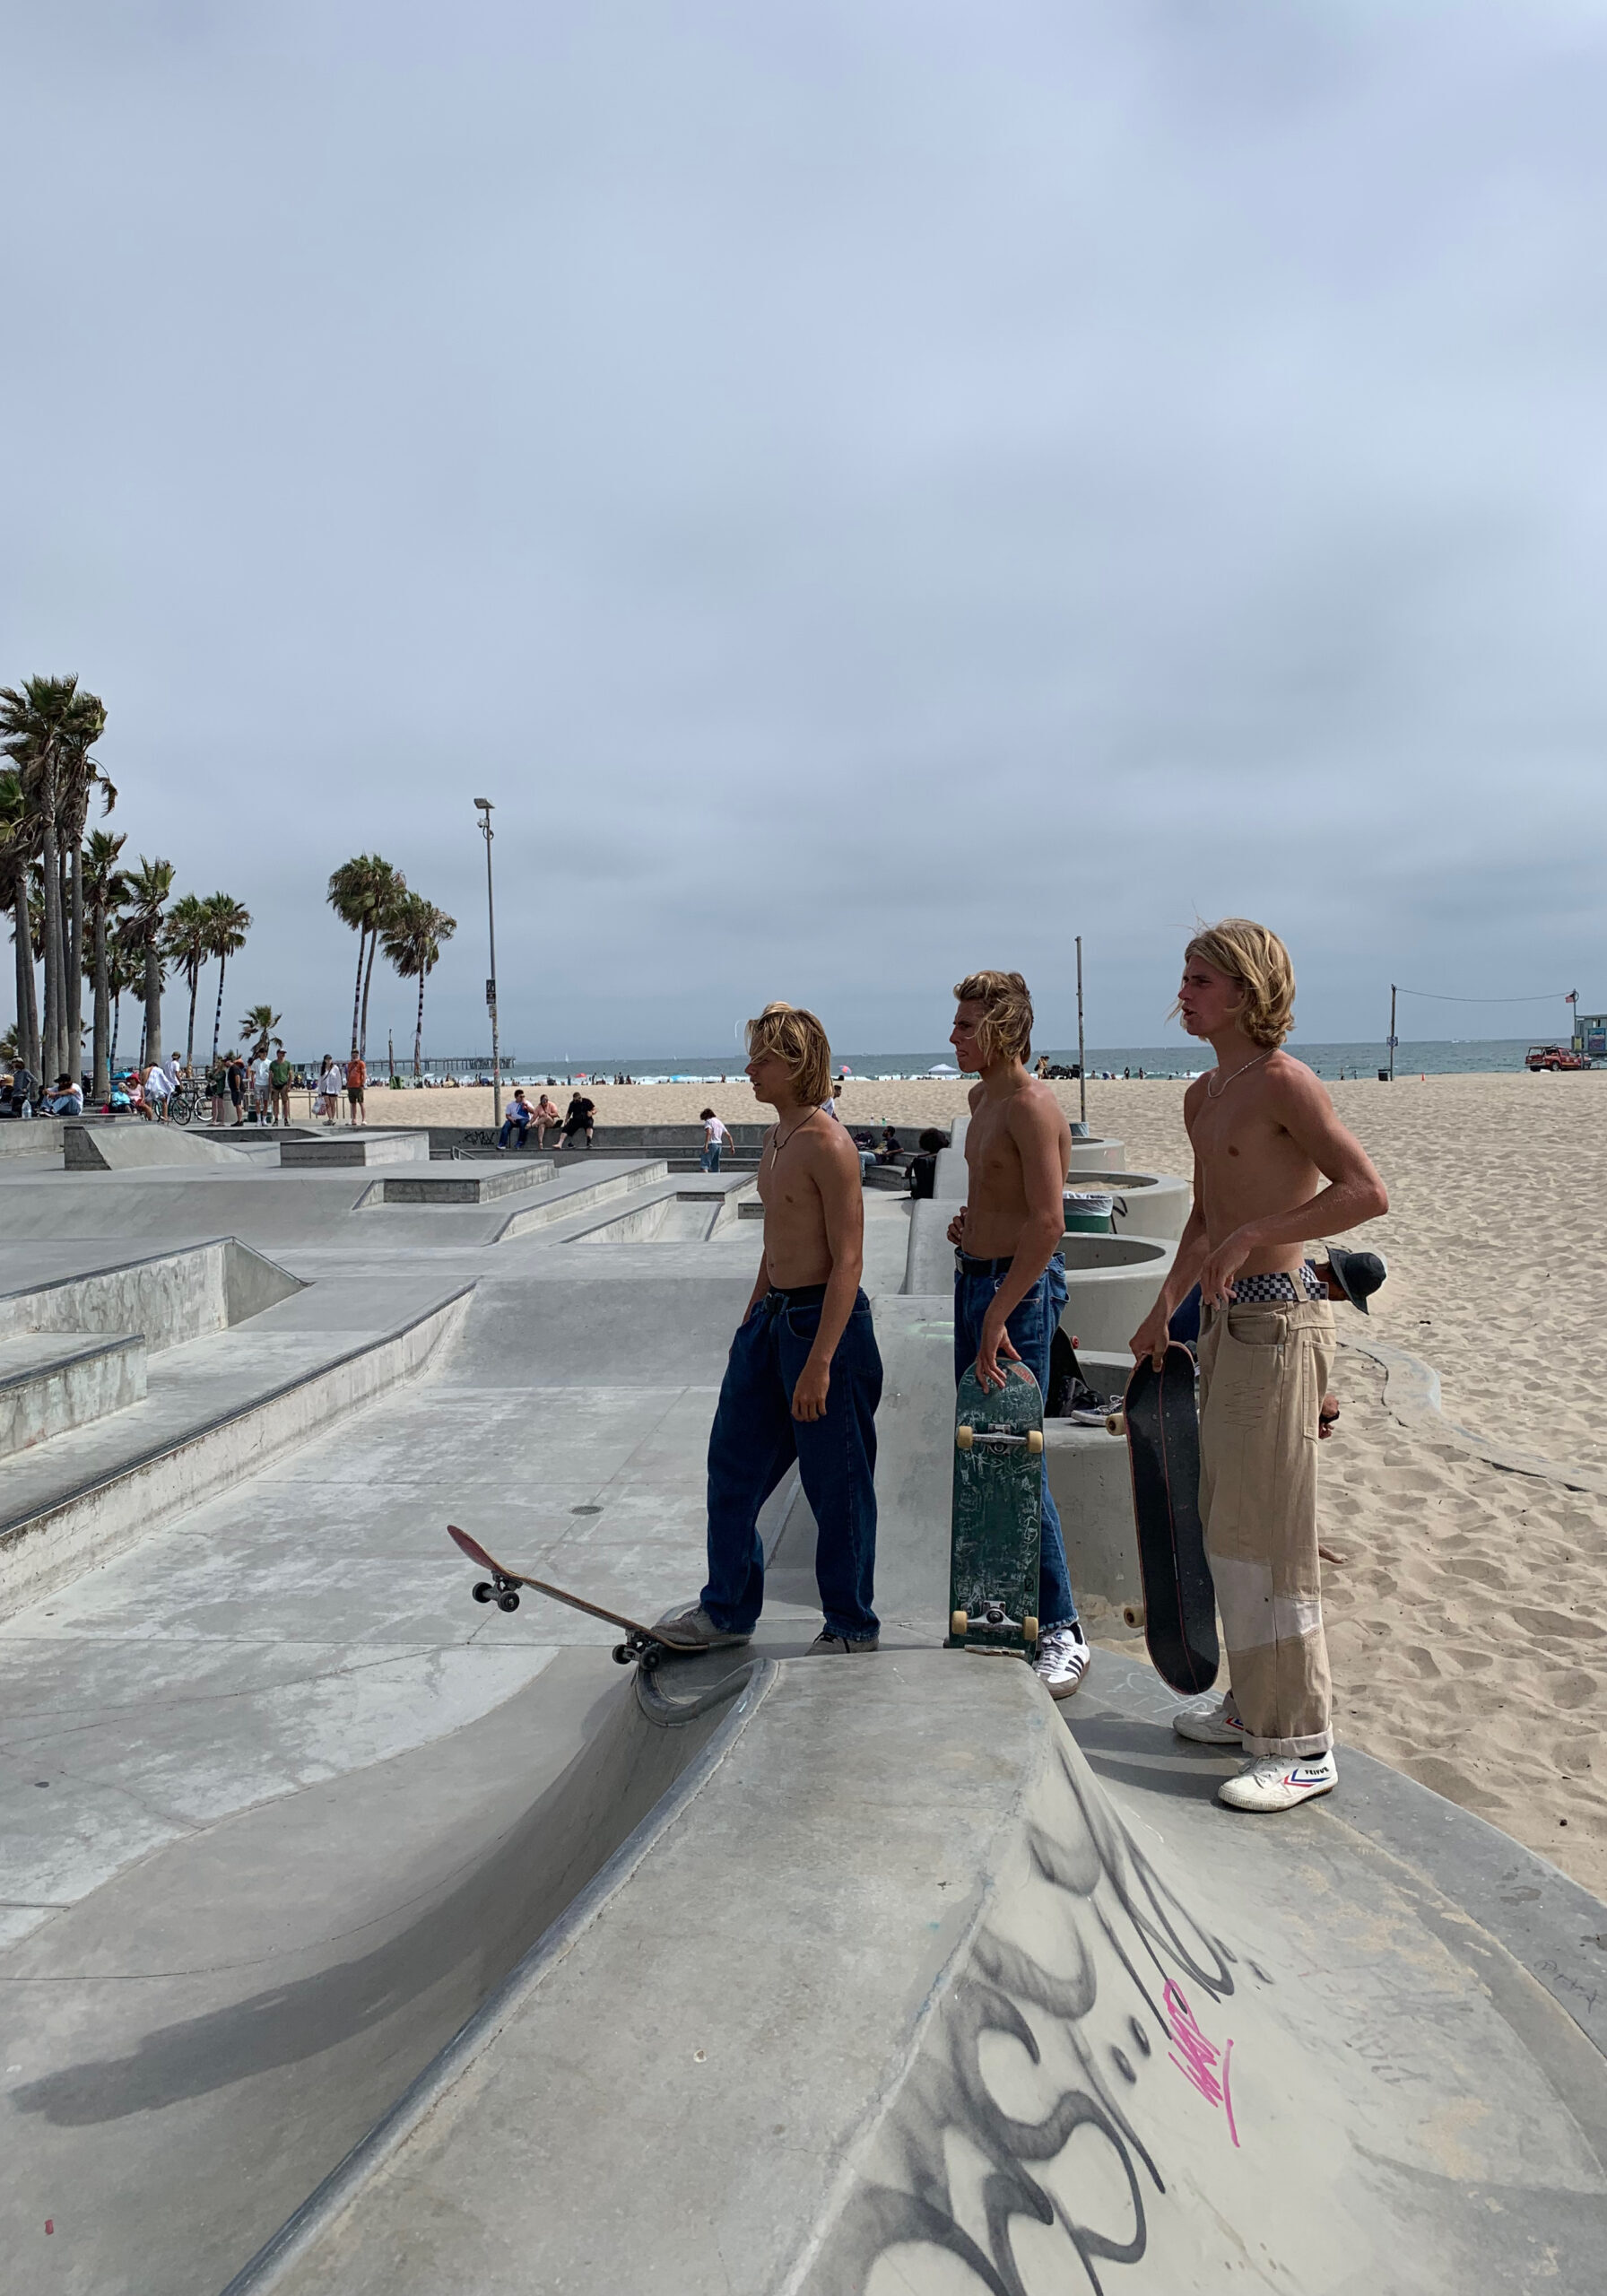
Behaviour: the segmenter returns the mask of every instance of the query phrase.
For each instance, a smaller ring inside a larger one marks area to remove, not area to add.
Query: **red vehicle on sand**
[[[1574,1070],[1588,1070],[1593,1065],[1589,1058],[1568,1047],[1552,1044],[1532,1046],[1525,1057],[1525,1067],[1532,1072]]]

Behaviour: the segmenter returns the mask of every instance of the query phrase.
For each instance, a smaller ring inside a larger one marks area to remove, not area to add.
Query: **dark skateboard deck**
[[[599,1605],[556,1586],[500,1565],[472,1535],[448,1523],[447,1533],[469,1560],[491,1574],[489,1579],[476,1583],[472,1591],[476,1602],[495,1602],[503,1612],[517,1611],[520,1601],[518,1588],[528,1587],[562,1605],[621,1629],[626,1639],[612,1650],[613,1658],[621,1665],[635,1660],[644,1671],[652,1671],[665,1657],[699,1655],[695,1650],[679,1648],[663,1639],[656,1629]]]
[[[1200,1453],[1193,1355],[1186,1347],[1172,1342],[1158,1374],[1148,1356],[1137,1362],[1127,1384],[1124,1416],[1132,1478],[1135,1525],[1143,1595],[1143,1630],[1150,1656],[1163,1678],[1179,1692],[1194,1694],[1210,1690],[1217,1678],[1219,1657],[1213,1585],[1205,1550],[1199,1505]]]
[[[1042,1397],[1035,1378],[1024,1365],[1006,1361],[1004,1388],[985,1392],[972,1366],[958,1382],[953,1479],[950,1631],[944,1647],[1031,1656],[1037,1645],[1044,1445]]]

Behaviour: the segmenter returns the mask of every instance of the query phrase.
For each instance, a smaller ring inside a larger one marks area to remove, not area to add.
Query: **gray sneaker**
[[[719,1628],[699,1603],[667,1612],[655,1623],[654,1633],[667,1646],[679,1649],[693,1650],[744,1645],[751,1640],[751,1634],[732,1632]]]
[[[865,1638],[851,1639],[834,1634],[824,1628],[810,1646],[807,1655],[828,1653],[874,1653],[879,1648],[879,1635],[874,1634]]]

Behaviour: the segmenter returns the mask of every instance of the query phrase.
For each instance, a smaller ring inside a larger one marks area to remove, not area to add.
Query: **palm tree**
[[[37,824],[28,805],[20,772],[13,767],[0,770],[0,869],[13,913],[15,952],[17,1031],[21,1058],[34,1076],[41,1074],[41,1053],[30,898],[30,865],[37,845]]]
[[[123,930],[130,944],[143,952],[143,982],[145,1023],[143,1058],[148,1062],[160,1060],[161,1054],[161,986],[164,965],[164,909],[170,895],[175,871],[172,862],[161,858],[148,860],[142,854],[138,868],[129,874],[130,915]]]
[[[259,1058],[266,1052],[271,1036],[281,1023],[282,1015],[266,1004],[259,1004],[248,1009],[239,1024],[239,1031],[242,1039],[254,1036],[253,1056]]]
[[[210,954],[210,921],[206,905],[199,896],[188,893],[174,902],[166,918],[163,932],[163,954],[188,985],[189,996],[186,1065],[193,1065],[195,1012],[200,974]]]
[[[359,934],[352,1039],[352,1055],[358,1057],[366,1045],[366,1017],[374,958],[382,934],[407,890],[404,875],[378,855],[359,855],[340,866],[329,878],[326,899],[342,920]]]
[[[387,961],[403,978],[416,978],[419,983],[413,1065],[414,1076],[421,1074],[422,1017],[426,978],[439,959],[441,945],[456,932],[456,920],[419,893],[405,893],[397,903],[380,937]]]
[[[115,1071],[120,1027],[121,996],[138,987],[143,977],[143,952],[126,939],[125,933],[127,919],[123,919],[117,933],[109,940],[106,961],[107,987],[111,1012],[110,1039],[108,1057],[109,1076]]]
[[[103,816],[114,808],[117,792],[90,750],[105,730],[106,709],[97,696],[81,692],[76,711],[63,743],[59,839],[65,874],[63,891],[64,930],[66,935],[65,978],[68,985],[65,1023],[71,1059],[65,1065],[74,1076],[80,1074],[83,1053],[83,1005],[84,905],[83,841],[91,796],[97,784],[100,787]]]
[[[111,1048],[110,982],[108,941],[109,922],[127,900],[128,880],[117,864],[126,836],[99,830],[91,831],[83,848],[82,883],[91,920],[91,949],[83,963],[93,984],[92,1098],[104,1102],[109,1092]]]
[[[26,804],[36,822],[43,883],[45,987],[41,1053],[49,1076],[79,1068],[80,1048],[70,1041],[66,920],[64,915],[63,827],[76,801],[75,789],[88,770],[88,751],[105,724],[105,709],[95,696],[79,691],[76,675],[29,678],[21,690],[0,687],[0,731],[4,752],[19,769]],[[80,831],[74,829],[73,846],[75,850]]]
[[[214,1020],[213,1061],[215,1066],[218,1058],[224,984],[228,957],[242,951],[252,922],[251,912],[231,896],[219,891],[207,898],[204,904],[209,918],[208,952],[219,961],[220,971]]]

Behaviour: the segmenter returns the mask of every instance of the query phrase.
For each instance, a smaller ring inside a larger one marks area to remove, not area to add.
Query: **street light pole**
[[[491,847],[494,834],[491,821],[493,802],[482,797],[473,801],[480,814],[480,826],[486,846],[489,950],[491,969],[486,986],[486,997],[491,1021],[493,1062],[493,1095],[492,1123],[496,1123],[500,1088],[499,1049],[494,930],[494,905]]]
[[[1076,984],[1078,1022],[1078,1053],[1080,1120],[1086,1127],[1087,1114],[1082,971],[1082,938],[1079,934],[1075,938],[1076,958]]]

